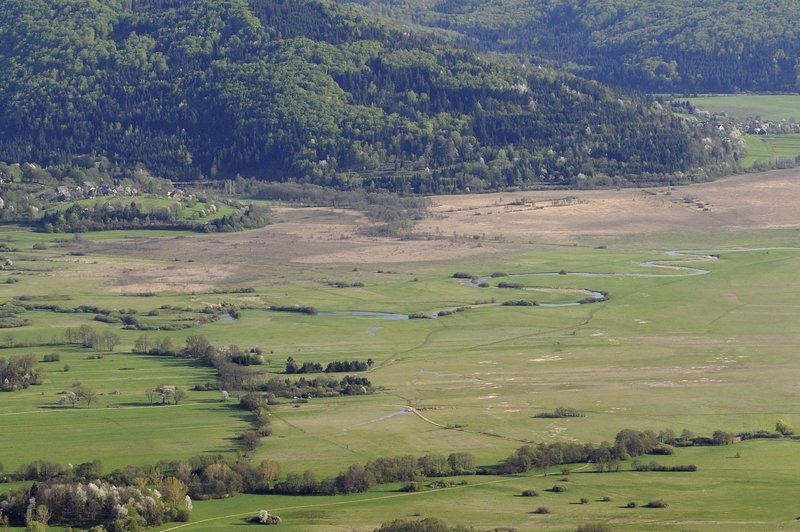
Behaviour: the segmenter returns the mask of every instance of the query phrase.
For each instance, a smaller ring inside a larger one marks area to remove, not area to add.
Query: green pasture
[[[64,465],[83,463],[99,457],[107,471],[129,464],[145,464],[184,457],[190,454],[229,452],[237,448],[234,437],[250,426],[243,412],[222,401],[218,392],[191,391],[193,385],[215,380],[212,372],[189,361],[123,353],[104,353],[101,358],[92,358],[97,352],[68,346],[56,346],[48,348],[17,348],[0,350],[0,357],[12,354],[35,354],[40,361],[45,353],[59,352],[61,356],[58,362],[38,363],[44,371],[44,384],[13,393],[4,393],[0,399],[0,424],[10,430],[3,430],[3,444],[0,458],[7,471],[14,471],[22,464],[37,459],[44,459]],[[144,391],[160,384],[171,384],[189,390],[186,399],[177,405],[150,406]],[[97,392],[97,399],[88,407],[83,403],[75,407],[59,405],[59,398],[76,383]]]
[[[626,467],[619,473],[596,473],[587,465],[570,466],[571,473],[565,477],[554,467],[545,478],[541,472],[509,477],[479,476],[453,478],[457,483],[465,479],[466,485],[443,489],[424,488],[420,493],[398,493],[398,485],[384,485],[364,494],[334,497],[296,497],[244,495],[222,501],[195,502],[192,523],[165,525],[161,530],[209,531],[237,529],[262,508],[283,518],[282,530],[371,530],[383,522],[395,519],[418,519],[434,516],[453,524],[462,524],[484,529],[504,527],[522,530],[539,529],[571,531],[584,524],[605,523],[617,530],[729,530],[794,530],[798,511],[795,494],[800,487],[800,469],[793,459],[800,443],[793,441],[752,441],[730,446],[681,449],[672,457],[643,457],[665,465],[694,464],[699,468],[695,473],[655,472],[633,472]],[[641,506],[655,499],[663,499],[670,507],[663,509],[649,509]],[[566,493],[553,493],[548,490],[555,484],[566,485]],[[537,515],[532,512],[541,505],[550,508],[550,515]],[[526,489],[538,491],[538,497],[521,497],[520,492]],[[630,501],[637,502],[638,508],[625,508]],[[578,504],[583,497],[589,504]]]
[[[796,94],[779,95],[745,94],[736,94],[734,95],[712,95],[687,98],[676,98],[680,101],[689,100],[693,105],[715,113],[725,112],[729,116],[737,120],[744,120],[752,118],[777,121],[784,119],[795,122],[800,121],[800,95]]]
[[[115,285],[121,277],[182,268],[186,263],[152,258],[122,244],[112,252],[75,255],[48,237],[11,230],[0,235],[13,249],[14,268],[0,272],[0,295],[6,301],[24,294],[33,302],[136,311],[136,316],[151,325],[195,318],[205,306],[232,303],[245,308],[238,318],[175,331],[130,331],[93,320],[93,314],[27,311],[28,326],[0,331],[0,355],[61,353],[60,362],[38,364],[46,372],[43,385],[0,395],[0,423],[3,443],[0,458],[8,472],[36,458],[72,465],[99,457],[107,469],[208,453],[237,453],[236,434],[250,428],[248,417],[214,392],[192,392],[193,385],[215,380],[215,371],[186,360],[130,354],[137,336],[170,337],[179,346],[189,334],[203,334],[215,345],[260,346],[268,363],[256,371],[280,372],[288,355],[300,363],[373,358],[375,365],[365,374],[378,389],[374,395],[310,400],[299,405],[284,399],[273,407],[272,434],[252,457],[280,461],[283,472],[312,470],[321,478],[381,456],[469,451],[484,465],[497,464],[526,441],[609,441],[622,428],[689,430],[705,436],[718,429],[734,432],[773,428],[778,417],[800,427],[797,345],[800,332],[797,271],[800,266],[800,250],[742,248],[796,246],[795,231],[666,235],[586,241],[578,246],[530,245],[446,263],[300,265],[277,261],[247,275],[252,282],[218,282],[218,292],[124,294]],[[370,530],[385,520],[419,514],[470,525],[573,530],[580,524],[601,520],[623,530],[696,528],[714,530],[791,528],[800,512],[791,494],[798,491],[797,441],[761,441],[720,448],[681,449],[674,457],[655,457],[661,463],[697,463],[698,473],[590,473],[590,466],[570,475],[565,495],[543,491],[561,476],[470,477],[467,487],[400,496],[396,486],[381,486],[366,494],[336,498],[238,496],[227,501],[196,502],[191,530],[235,529],[244,515],[266,508],[281,516],[290,530]],[[368,316],[327,316],[268,311],[270,305],[309,305],[321,312],[369,311],[408,314],[468,305],[467,311],[434,319],[394,320]],[[116,350],[94,359],[96,351],[64,344],[65,329],[84,325],[120,336]],[[495,277],[490,284],[506,281],[549,291],[467,287],[453,272],[527,274],[565,271],[566,275]],[[609,301],[569,307],[506,307],[486,302],[526,298],[558,303],[582,297],[576,290],[608,291]],[[148,406],[144,389],[170,383],[190,391],[178,406]],[[59,407],[58,399],[76,380],[99,393],[92,406]],[[716,260],[692,262],[665,254],[669,249],[706,249]],[[545,419],[534,416],[562,406],[584,410],[585,418]],[[631,499],[642,503],[662,497],[672,506],[664,510],[620,508]],[[126,242],[124,233],[81,235],[87,239]],[[364,287],[332,288],[331,281],[360,282]],[[515,496],[528,487],[542,494],[532,500]],[[242,286],[254,286],[254,294],[224,292]],[[540,504],[551,507],[551,515],[530,514]],[[696,276],[681,267],[703,268],[710,273]],[[644,261],[657,261],[674,269],[646,267]],[[31,249],[35,242],[49,242],[45,249]],[[596,502],[607,494],[612,503]]]
[[[743,168],[752,168],[756,163],[771,164],[778,159],[793,159],[800,155],[800,135],[745,135],[746,154],[742,162]]]

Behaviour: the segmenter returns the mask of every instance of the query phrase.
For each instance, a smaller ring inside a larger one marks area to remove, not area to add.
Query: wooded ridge
[[[447,192],[536,185],[587,186],[692,181],[732,171],[731,148],[703,126],[691,125],[652,101],[543,67],[521,65],[457,48],[433,34],[410,32],[355,7],[314,0],[1,0],[0,9],[0,160],[10,163],[34,162],[46,166],[71,165],[77,156],[103,156],[129,169],[139,165],[159,176],[181,180],[243,176],[271,180],[295,179],[338,188],[381,188],[407,193]]]

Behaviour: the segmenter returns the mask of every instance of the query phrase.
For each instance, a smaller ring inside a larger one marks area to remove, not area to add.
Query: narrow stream
[[[742,252],[800,250],[795,247],[760,247],[717,250],[675,250],[665,252],[669,259],[644,261],[638,264],[642,267],[667,270],[671,273],[632,273],[555,271],[519,273],[508,274],[508,277],[559,276],[592,277],[665,278],[670,277],[689,277],[709,274],[710,270],[689,266],[681,265],[677,263],[695,263],[717,261],[720,253],[737,253]],[[581,296],[578,300],[556,303],[541,303],[536,306],[550,308],[576,306],[583,304],[601,302],[608,299],[608,293],[591,289],[568,289],[533,287],[523,287],[516,290],[547,292],[573,292]],[[409,320],[413,316],[407,314],[365,311],[336,311],[334,312],[319,312],[318,316],[349,316],[390,320]],[[468,280],[462,284],[468,287],[490,289],[498,289],[498,287],[480,286],[493,278],[490,274]],[[448,314],[470,307],[466,305],[462,307],[454,307],[436,310],[426,317],[434,319],[438,317],[440,312]],[[374,328],[369,330],[372,336],[378,330]]]

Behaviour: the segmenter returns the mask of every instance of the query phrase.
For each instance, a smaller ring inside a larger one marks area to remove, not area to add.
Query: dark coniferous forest
[[[800,89],[800,3],[793,0],[719,0],[714,2],[691,0],[353,0],[395,20],[443,28],[457,33],[459,44],[475,49],[517,53],[533,61],[547,62],[577,74],[616,86],[656,93],[727,93],[745,91],[794,92]]]
[[[446,192],[538,185],[597,186],[698,180],[733,170],[731,148],[700,126],[690,125],[652,101],[547,68],[464,51],[435,33],[409,31],[356,7],[309,0],[1,0],[0,13],[0,161],[33,162],[44,165],[67,165],[81,155],[104,156],[125,167],[142,166],[156,175],[179,180],[218,179],[239,175],[268,180],[292,179],[341,188],[380,188],[407,193]]]

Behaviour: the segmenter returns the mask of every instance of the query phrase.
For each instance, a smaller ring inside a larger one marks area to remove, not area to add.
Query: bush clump
[[[510,301],[505,301],[500,305],[505,306],[539,306],[538,302],[531,300],[508,300]]]
[[[567,487],[561,484],[556,484],[551,487],[550,491],[556,493],[562,493],[567,491]]]
[[[648,508],[666,508],[669,506],[666,502],[661,499],[655,499],[657,500],[652,500],[648,502],[645,506]]]
[[[526,497],[535,497],[539,495],[538,492],[532,489],[526,489],[521,492],[521,496]]]
[[[267,525],[275,525],[281,523],[281,519],[277,516],[269,514],[267,510],[260,510],[257,516],[253,516],[250,520],[250,522]]]
[[[54,352],[49,354],[45,354],[43,358],[43,362],[55,362],[60,361],[60,353],[56,352]]]
[[[549,508],[545,506],[541,506],[536,509],[533,513],[538,514],[549,514],[551,513]]]

